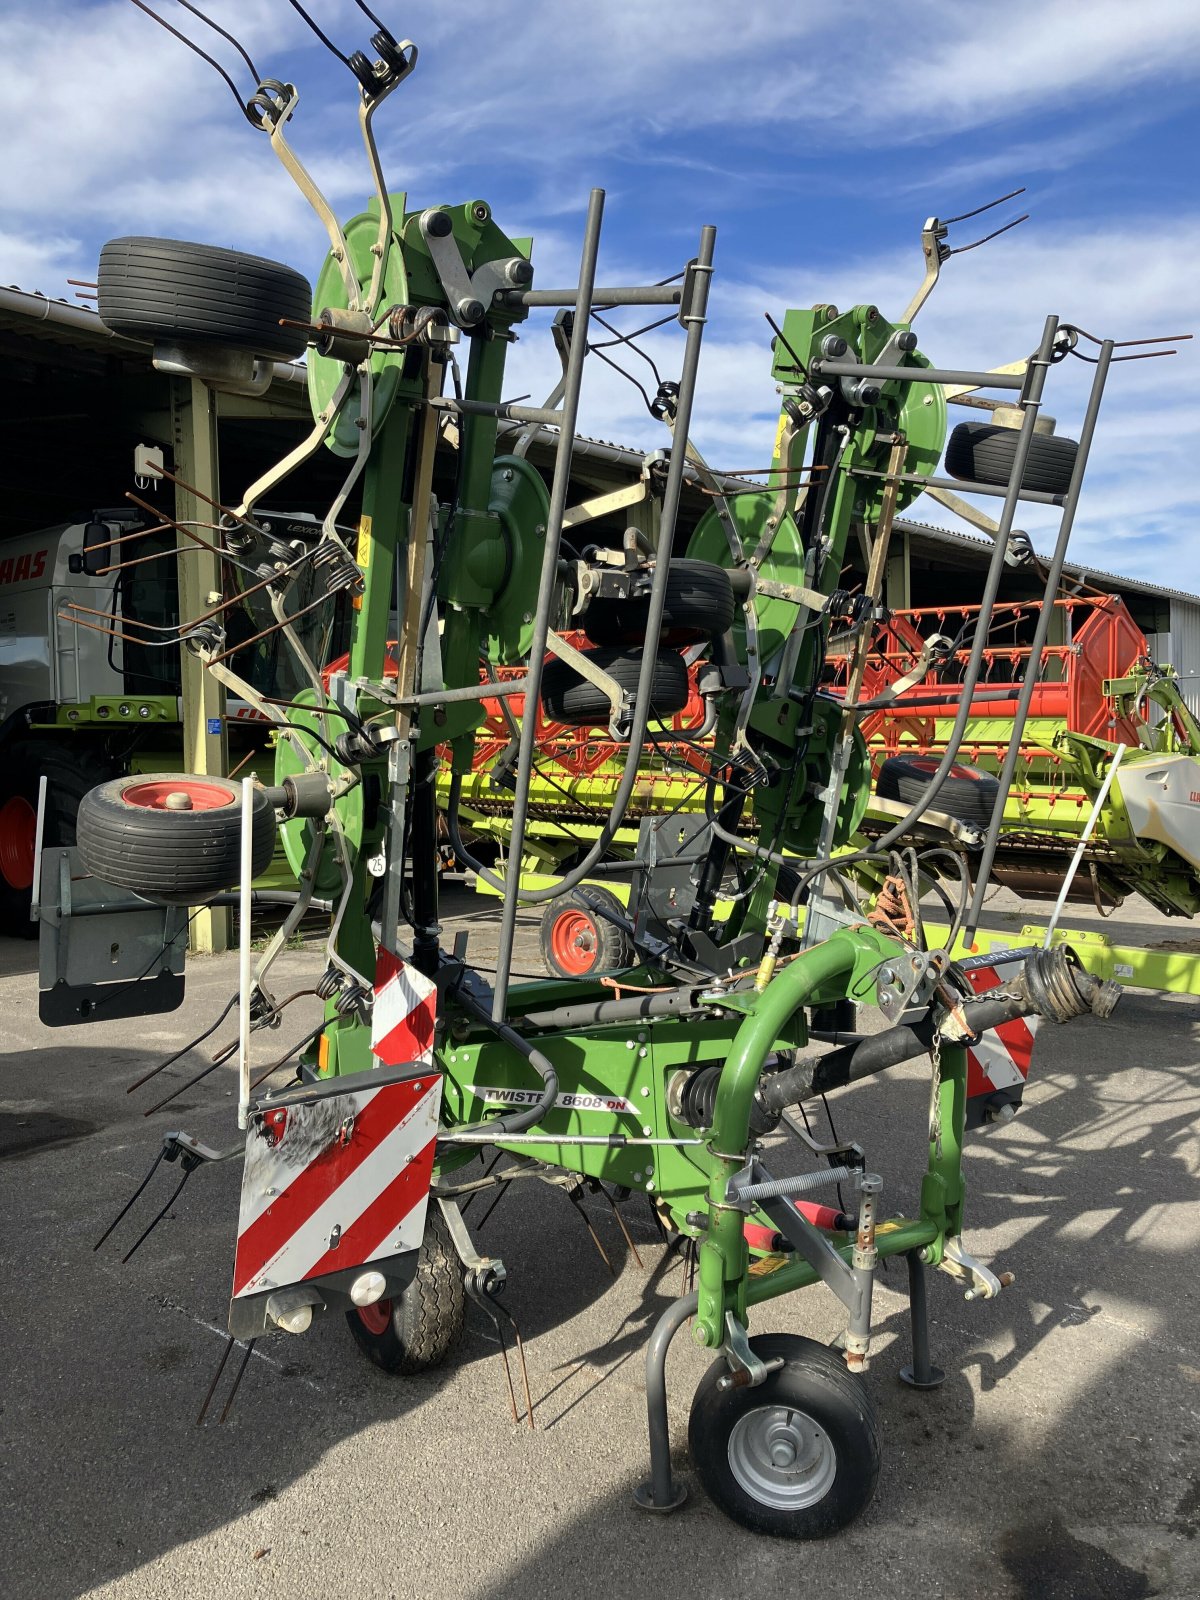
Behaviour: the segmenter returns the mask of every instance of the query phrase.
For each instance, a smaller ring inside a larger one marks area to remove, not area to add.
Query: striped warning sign
[[[1041,1018],[1029,1016],[1004,1023],[983,1033],[979,1041],[967,1049],[968,1069],[967,1092],[968,1098],[1023,1086],[1028,1076],[1037,1031]],[[978,967],[969,970],[967,975],[976,993],[981,995],[999,986],[1002,980],[994,967]]]
[[[377,957],[371,1043],[372,1053],[386,1066],[431,1062],[436,1014],[436,987],[433,982],[381,947]]]
[[[234,1278],[234,1299],[311,1279],[418,1248],[423,1234],[441,1100],[441,1076],[433,1074],[372,1087],[370,1073],[357,1075],[362,1087],[251,1113],[243,1177]]]

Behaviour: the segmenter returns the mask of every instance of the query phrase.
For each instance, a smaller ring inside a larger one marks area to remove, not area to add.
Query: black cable
[[[364,0],[354,0],[358,7],[378,29],[385,33],[390,33],[390,31],[386,26],[369,8],[364,2]]]

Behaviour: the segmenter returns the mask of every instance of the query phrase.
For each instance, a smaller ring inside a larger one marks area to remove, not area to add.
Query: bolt
[[[468,323],[474,323],[480,321],[485,313],[485,307],[480,299],[473,297],[463,297],[456,305],[457,314],[461,321]]]
[[[643,1097],[649,1097],[650,1093],[650,1090],[648,1086],[643,1086],[640,1092]]]
[[[445,237],[451,233],[453,225],[449,214],[443,210],[435,209],[425,213],[422,219],[425,231],[428,236],[438,238]]]
[[[646,1125],[642,1127],[644,1136],[649,1138],[653,1136],[653,1127]]]

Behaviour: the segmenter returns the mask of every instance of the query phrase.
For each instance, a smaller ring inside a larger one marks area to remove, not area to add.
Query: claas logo
[[[17,557],[7,557],[0,561],[0,586],[40,578],[45,572],[48,551],[43,549],[31,554],[27,552]]]

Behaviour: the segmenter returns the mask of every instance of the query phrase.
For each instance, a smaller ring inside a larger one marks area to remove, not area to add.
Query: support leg
[[[661,1316],[648,1342],[646,1358],[646,1381],[651,1472],[649,1481],[634,1490],[634,1501],[640,1508],[664,1513],[673,1511],[683,1504],[686,1497],[686,1486],[674,1480],[671,1471],[665,1372],[666,1355],[672,1338],[685,1321],[697,1311],[698,1295],[694,1292],[676,1300]]]
[[[900,1376],[903,1382],[916,1389],[929,1389],[939,1387],[944,1381],[946,1373],[930,1362],[925,1269],[917,1250],[907,1252],[905,1259],[908,1267],[912,1356],[911,1364],[901,1369]]]

